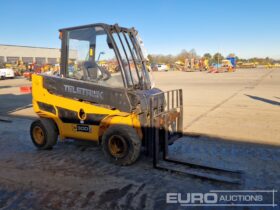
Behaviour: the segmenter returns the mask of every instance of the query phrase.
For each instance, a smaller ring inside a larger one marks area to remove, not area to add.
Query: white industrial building
[[[54,48],[34,47],[28,46],[8,45],[4,45],[0,44],[0,63],[15,63],[19,60],[23,61],[25,63],[32,63],[36,62],[38,64],[55,64],[60,62],[60,49],[58,48]],[[70,53],[69,57],[72,59],[76,59],[77,57],[77,52],[75,51],[70,51]]]

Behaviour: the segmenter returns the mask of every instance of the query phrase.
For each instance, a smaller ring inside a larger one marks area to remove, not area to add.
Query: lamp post
[[[218,54],[218,60],[217,69],[218,71],[219,65],[219,52]]]
[[[98,56],[97,62],[98,62],[101,56],[102,55],[106,53],[102,51],[101,51]]]

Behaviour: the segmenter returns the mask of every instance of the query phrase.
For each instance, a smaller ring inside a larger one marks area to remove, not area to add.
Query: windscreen
[[[67,76],[70,78],[89,81],[97,83],[101,85],[121,88],[125,86],[124,85],[120,66],[114,49],[111,43],[110,38],[106,31],[100,26],[95,26],[97,27],[92,27],[74,30],[68,32],[68,61]]]
[[[70,78],[95,82],[101,85],[116,87],[125,87],[137,89],[151,89],[151,84],[150,79],[146,64],[146,60],[143,55],[141,47],[137,38],[132,30],[121,29],[116,26],[115,28],[104,28],[101,26],[92,26],[92,27],[76,29],[67,32],[67,37],[68,63],[66,68],[67,72],[66,75]]]
[[[114,32],[113,35],[115,41],[120,53],[124,67],[125,72],[128,82],[129,85],[138,88],[136,87],[146,88],[150,88],[151,84],[150,83],[150,79],[146,66],[146,61],[143,57],[139,43],[132,33],[128,32],[121,31],[119,32]]]

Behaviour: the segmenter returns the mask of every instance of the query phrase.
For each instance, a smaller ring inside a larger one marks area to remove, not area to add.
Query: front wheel
[[[58,136],[58,131],[56,125],[53,120],[45,118],[41,118],[40,120],[37,120],[32,123],[30,129],[30,133],[33,144],[39,149],[50,149],[56,144]]]
[[[123,165],[123,166],[132,164],[133,163],[137,160],[140,155],[141,145],[141,140],[137,133],[135,129],[129,126],[121,125],[112,125],[107,129],[102,138],[102,146],[104,154],[106,157],[108,159],[112,162],[118,165]]]

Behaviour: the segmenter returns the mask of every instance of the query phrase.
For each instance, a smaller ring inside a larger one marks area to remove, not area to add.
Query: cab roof
[[[130,28],[120,27],[117,23],[113,25],[108,24],[104,23],[92,23],[94,24],[90,24],[78,26],[65,28],[59,29],[60,33],[62,31],[69,31],[73,30],[86,28],[100,26],[108,29],[112,29],[116,26],[117,26],[123,31],[129,31],[135,28]]]

